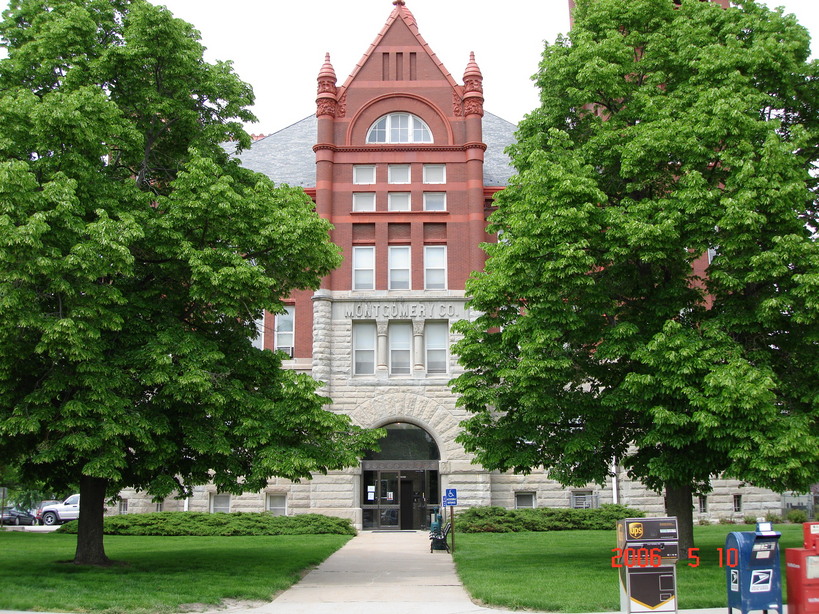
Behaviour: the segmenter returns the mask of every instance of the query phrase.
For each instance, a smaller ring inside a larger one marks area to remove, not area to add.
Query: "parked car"
[[[11,507],[4,507],[2,510],[2,523],[10,525],[32,525],[36,524],[35,516],[26,511]]]
[[[41,520],[42,524],[49,526],[62,523],[79,518],[79,510],[80,494],[73,494],[61,503],[52,504],[43,507],[41,511]]]
[[[61,500],[44,500],[39,503],[37,507],[34,511],[35,520],[39,525],[43,525],[42,514],[43,508],[50,505],[63,503]]]

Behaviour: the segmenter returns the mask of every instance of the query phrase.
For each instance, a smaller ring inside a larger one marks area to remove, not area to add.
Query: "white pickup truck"
[[[74,494],[67,498],[63,503],[53,504],[44,507],[41,512],[41,523],[49,526],[62,523],[79,518],[79,512],[80,494]]]

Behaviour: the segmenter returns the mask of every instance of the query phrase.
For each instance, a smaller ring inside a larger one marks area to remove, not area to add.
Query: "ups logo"
[[[638,522],[636,523],[629,523],[628,532],[630,537],[634,539],[639,539],[643,537],[644,533],[643,524]]]

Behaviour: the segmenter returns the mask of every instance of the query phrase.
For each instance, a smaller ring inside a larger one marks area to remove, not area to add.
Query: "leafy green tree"
[[[0,457],[19,461],[21,480],[41,480],[57,491],[79,482],[82,507],[75,563],[106,564],[101,528],[104,501],[129,485],[160,498],[211,481],[222,491],[239,492],[263,487],[270,475],[297,479],[353,464],[375,442],[375,433],[355,428],[347,417],[327,410],[314,379],[281,368],[281,355],[251,346],[263,310],[282,311],[281,299],[297,288],[312,288],[341,261],[338,249],[328,241],[328,224],[315,214],[311,200],[299,189],[273,185],[267,178],[244,169],[223,150],[223,142],[250,143],[239,122],[251,120],[252,89],[236,77],[228,63],[206,64],[196,30],[144,0],[13,0],[0,23],[0,36],[9,56],[0,62]]]
[[[466,372],[453,381],[461,403],[471,414],[458,440],[487,468],[527,472],[541,465],[565,486],[604,481],[617,463],[653,490],[667,493],[667,512],[679,518],[684,549],[692,545],[692,494],[709,492],[712,478],[722,475],[776,490],[804,490],[819,478],[819,256],[814,234],[818,226],[812,169],[817,156],[817,64],[807,62],[809,37],[793,18],[746,0],[729,10],[698,0],[589,0],[578,2],[572,33],[546,47],[537,77],[542,103],[522,123],[511,151],[518,175],[500,195],[489,222],[501,241],[488,247],[487,269],[470,280],[471,306],[483,315],[457,326],[464,336],[455,349]]]

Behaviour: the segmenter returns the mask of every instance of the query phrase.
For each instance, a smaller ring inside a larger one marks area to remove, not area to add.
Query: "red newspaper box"
[[[811,522],[803,524],[804,540],[804,548],[786,548],[787,601],[789,614],[819,614],[819,522]]]

